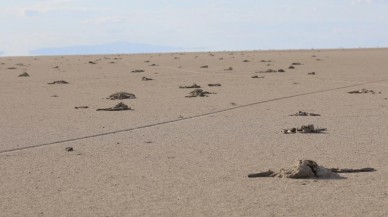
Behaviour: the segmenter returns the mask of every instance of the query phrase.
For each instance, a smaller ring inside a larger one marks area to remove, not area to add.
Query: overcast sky
[[[9,56],[22,55],[28,55],[31,50],[42,48],[56,48],[83,45],[98,45],[119,42],[126,42],[181,47],[189,51],[198,48],[205,50],[243,50],[276,49],[342,48],[353,47],[388,47],[388,0],[238,0],[94,0],[0,0],[0,51]]]

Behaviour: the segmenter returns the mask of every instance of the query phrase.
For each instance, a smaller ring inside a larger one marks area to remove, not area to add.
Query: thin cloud
[[[23,5],[23,6],[15,4],[16,5],[12,7],[4,8],[0,9],[1,12],[15,16],[24,17],[29,17],[43,15],[52,12],[72,12],[87,11],[91,11],[96,10],[95,8],[91,8],[75,6],[73,5],[77,2],[74,0],[41,0],[29,5]]]
[[[91,19],[84,20],[80,23],[90,25],[88,24],[97,25],[101,25],[113,23],[120,23],[124,22],[124,18],[122,17],[116,16],[112,16],[114,17],[99,17]]]
[[[369,4],[374,3],[387,1],[385,0],[353,0],[352,3],[355,4]]]

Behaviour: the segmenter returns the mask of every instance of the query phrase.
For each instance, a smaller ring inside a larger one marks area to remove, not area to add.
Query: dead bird
[[[355,94],[366,93],[370,93],[375,94],[375,91],[371,90],[369,90],[364,88],[360,90],[351,91],[347,93],[351,94]]]
[[[121,91],[122,92],[117,92],[109,96],[107,99],[114,100],[130,99],[134,99],[137,97],[134,94]]]
[[[197,89],[193,90],[192,92],[190,92],[188,96],[185,96],[189,98],[194,97],[208,97],[208,94],[215,94],[213,93],[209,93],[211,92],[204,91],[201,89]]]
[[[366,172],[370,172],[377,171],[373,168],[369,167],[357,169],[349,169],[327,168],[319,165],[315,161],[311,160],[298,160],[290,167],[286,168],[282,168],[277,172],[270,170],[264,172],[249,174],[248,176],[249,178],[264,177],[290,178],[298,179],[315,178],[341,178],[337,173],[343,173]]]
[[[57,80],[59,81],[54,81],[50,83],[46,83],[49,84],[69,84],[69,82],[62,80]]]
[[[322,116],[320,114],[310,113],[302,111],[300,111],[297,113],[289,115],[290,116]]]
[[[95,111],[118,111],[129,110],[133,110],[130,107],[122,102],[121,102],[117,104],[113,107],[109,108],[104,108],[98,109]]]
[[[201,86],[200,86],[195,83],[194,84],[187,86],[179,86],[179,88],[201,88]]]
[[[30,75],[26,72],[23,73],[17,76],[20,77],[30,77]]]
[[[142,77],[142,81],[146,81],[153,80],[152,78]]]
[[[326,128],[315,128],[314,125],[310,124],[311,125],[303,125],[299,128],[296,128],[284,129],[281,131],[285,134],[293,134],[298,132],[301,133],[320,133],[327,130]]]
[[[297,130],[298,132],[303,133],[320,133],[327,130],[326,128],[315,128],[314,125],[310,124],[308,125],[303,125],[299,128]]]

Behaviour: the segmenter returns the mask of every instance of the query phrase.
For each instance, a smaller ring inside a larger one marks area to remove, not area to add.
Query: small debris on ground
[[[302,63],[296,62],[295,62],[290,65],[302,65]]]
[[[228,71],[232,71],[234,69],[231,67],[228,68],[223,70]]]
[[[288,69],[295,69],[295,67],[291,65],[291,66],[288,67]]]
[[[62,80],[57,80],[59,81],[54,81],[50,83],[46,83],[49,84],[69,84],[69,82]]]
[[[86,109],[90,107],[87,106],[79,106],[75,107],[75,109]]]
[[[297,113],[289,115],[290,116],[322,116],[320,114],[310,113],[302,111],[300,111]]]
[[[293,134],[298,132],[301,133],[320,133],[327,130],[326,128],[315,128],[314,125],[310,124],[311,125],[303,125],[299,128],[282,129],[284,130],[282,132],[285,134]]]
[[[203,91],[202,89],[197,89],[193,90],[192,92],[190,92],[188,96],[185,96],[189,98],[196,97],[208,97],[208,94],[213,94],[215,93],[211,93],[207,91]]]
[[[375,94],[375,91],[371,90],[369,90],[364,88],[360,90],[351,91],[347,93],[351,94],[355,94],[366,93],[370,93]],[[381,93],[380,91],[379,93]]]
[[[285,72],[285,70],[283,69],[276,70],[272,69],[268,69],[265,71],[259,71],[255,73],[272,73],[281,72]]]
[[[348,169],[330,168],[326,168],[317,164],[315,161],[309,160],[297,160],[291,167],[287,168],[281,168],[278,173],[271,170],[264,172],[249,174],[248,176],[249,178],[264,177],[290,178],[296,179],[323,178],[330,179],[341,178],[338,173],[344,173],[367,172],[372,172],[377,171],[373,168],[368,167],[357,169]]]
[[[121,91],[122,92],[117,92],[109,96],[107,99],[114,100],[130,99],[134,99],[137,97],[134,94]]]
[[[202,88],[200,86],[195,83],[193,85],[185,86],[179,86],[179,88]]]
[[[122,102],[119,103],[113,107],[109,108],[104,108],[98,109],[95,111],[118,111],[129,110],[133,110],[130,107]]]
[[[317,73],[313,72],[309,72],[308,75],[315,75]]]
[[[87,62],[90,64],[96,64],[96,62],[92,61]]]
[[[74,151],[73,147],[67,147],[66,146],[65,151],[70,152]]]
[[[205,66],[201,66],[200,68],[208,68],[208,65],[203,65]]]
[[[260,77],[258,75],[254,75],[250,77],[252,78],[264,78],[264,76],[260,76]]]
[[[30,77],[30,75],[26,72],[23,73],[17,76],[20,77]]]
[[[210,87],[221,86],[221,84],[217,83],[212,83],[207,85]]]
[[[144,70],[132,70],[132,73],[137,73],[146,72]]]

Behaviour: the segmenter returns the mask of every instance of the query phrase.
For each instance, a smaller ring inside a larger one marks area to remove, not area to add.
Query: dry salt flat
[[[0,57],[0,204],[1,216],[388,216],[388,147],[388,49],[350,49],[341,50],[249,51],[120,55],[25,57]],[[317,178],[304,179],[248,178],[248,174],[288,167],[298,159],[310,159],[328,168],[353,168],[374,167],[374,172],[340,174],[340,178],[321,179]],[[309,124],[328,129],[321,133],[306,134],[302,133],[284,134],[282,130]],[[196,83],[208,96],[187,97],[195,88],[178,88]],[[127,99],[109,99],[111,95],[121,91],[137,96]],[[101,108],[113,108],[121,102],[132,109],[116,111],[96,111]],[[289,116],[300,111],[319,114],[321,116]],[[354,94],[347,93],[363,89],[372,90]],[[26,71],[30,77],[18,77]],[[215,83],[222,86],[208,86]]]

